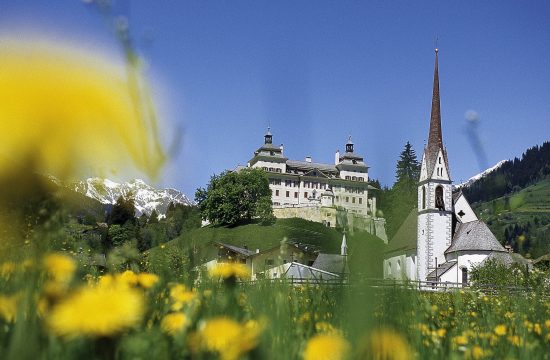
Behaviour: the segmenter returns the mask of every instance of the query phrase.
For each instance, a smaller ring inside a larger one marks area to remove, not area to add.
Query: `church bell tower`
[[[435,61],[432,104],[428,141],[423,153],[420,177],[418,185],[417,267],[417,280],[426,281],[427,275],[439,265],[445,262],[444,251],[451,245],[452,235],[452,182],[450,176],[447,153],[442,140],[438,64],[438,49],[435,49]]]

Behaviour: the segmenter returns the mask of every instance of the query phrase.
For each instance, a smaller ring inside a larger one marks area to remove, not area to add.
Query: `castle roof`
[[[444,252],[447,254],[459,251],[482,251],[505,252],[507,251],[503,247],[498,241],[494,235],[484,222],[479,220],[475,220],[467,223],[457,223],[457,227],[454,234],[451,246]]]

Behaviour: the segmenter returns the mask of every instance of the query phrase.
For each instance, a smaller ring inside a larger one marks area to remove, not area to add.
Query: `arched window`
[[[426,207],[426,189],[424,185],[422,188],[422,209],[425,209]]]
[[[435,207],[439,210],[441,211],[445,209],[443,194],[443,187],[441,186],[437,186],[435,190]]]
[[[468,271],[466,267],[462,267],[462,283],[463,285],[467,285],[468,281]]]

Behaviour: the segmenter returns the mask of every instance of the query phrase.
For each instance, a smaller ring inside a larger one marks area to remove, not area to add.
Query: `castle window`
[[[307,198],[308,196],[308,192],[304,192],[304,198]]]
[[[443,196],[443,187],[441,186],[437,186],[435,190],[435,207],[441,211],[445,209],[444,201]]]
[[[347,180],[350,180],[350,176],[345,176],[346,181]]]
[[[279,196],[279,190],[276,190],[275,192],[275,196]]]
[[[355,204],[356,200],[356,198],[354,197],[352,197],[352,203]]]
[[[290,192],[288,191],[286,191],[286,197],[288,198],[290,196]]]
[[[356,181],[357,179],[354,175],[352,178],[353,181]]]
[[[359,198],[359,204],[362,204],[363,203],[363,199],[361,198]]]
[[[344,201],[349,202],[349,197],[346,197],[346,200]]]
[[[335,199],[338,203],[339,200],[339,196],[336,196]]]
[[[298,192],[294,192],[294,198],[298,198]]]
[[[292,181],[290,180],[285,180],[285,186],[290,187],[292,186]]]

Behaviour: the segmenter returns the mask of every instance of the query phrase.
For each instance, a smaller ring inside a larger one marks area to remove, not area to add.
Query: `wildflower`
[[[507,337],[508,340],[512,345],[520,347],[521,346],[523,346],[523,340],[517,335],[512,335]]]
[[[141,320],[144,310],[144,300],[140,292],[127,286],[120,282],[115,282],[110,286],[84,287],[76,291],[54,307],[50,313],[47,322],[50,329],[57,335],[70,337],[79,335],[90,336],[110,336],[137,325]]]
[[[170,296],[172,303],[171,309],[174,311],[178,311],[182,309],[184,305],[190,303],[197,298],[196,292],[188,290],[183,284],[175,284],[170,287]]]
[[[159,278],[157,275],[149,273],[141,273],[137,275],[137,281],[140,286],[146,289],[148,289],[155,285],[159,280]]]
[[[199,332],[200,343],[207,351],[211,352],[218,353],[221,360],[234,360],[238,359],[258,345],[260,329],[261,328],[249,325],[242,325],[235,321],[225,317],[219,317],[207,321],[200,327]]]
[[[541,335],[542,333],[542,328],[540,324],[536,323],[535,323],[533,328],[534,332],[538,335]]]
[[[468,340],[467,336],[463,335],[458,335],[460,336],[455,336],[453,339],[453,341],[456,345],[463,346],[468,344]]]
[[[475,345],[470,349],[466,352],[465,357],[467,359],[471,359],[478,360],[490,354],[488,352],[483,350],[479,345]]]
[[[128,285],[133,286],[138,284],[138,276],[134,272],[130,270],[126,270],[117,276],[118,280],[119,280]]]
[[[341,335],[335,334],[319,334],[310,339],[307,344],[304,353],[304,360],[338,360],[345,359],[350,350],[350,344]]]
[[[46,173],[62,176],[76,176],[96,170],[123,171],[131,164],[153,176],[158,171],[165,157],[159,142],[153,111],[148,105],[151,101],[141,95],[144,85],[133,67],[133,81],[128,81],[126,69],[108,58],[100,56],[99,52],[79,49],[44,39],[29,39],[24,42],[17,38],[3,37],[0,42],[0,97],[4,101],[0,111],[3,130],[0,134],[0,153],[9,154],[14,163],[23,162],[32,154],[37,172]],[[0,173],[10,166],[2,164]]]
[[[389,329],[378,329],[373,332],[366,340],[361,351],[361,358],[385,359],[400,360],[407,360],[412,359],[412,351],[407,341],[396,331]]]
[[[5,321],[10,322],[14,321],[17,313],[17,304],[19,299],[19,295],[4,296],[6,295],[0,295],[0,317],[4,319]]]
[[[246,265],[238,263],[219,263],[208,271],[212,278],[220,278],[220,277],[224,279],[235,278],[245,279],[250,277],[250,270]]]
[[[54,253],[49,255],[48,255],[43,259],[43,263],[46,271],[54,281],[67,283],[71,280],[76,269],[76,265],[73,259],[66,255],[59,253]]]
[[[12,275],[14,271],[16,266],[14,262],[9,261],[2,263],[0,266],[0,276],[7,279]]]
[[[547,328],[550,328],[550,319],[548,320],[546,320],[544,324],[546,325],[543,325]]]
[[[443,338],[446,334],[446,330],[445,328],[441,328],[437,330],[436,333],[438,337]]]
[[[175,312],[177,313],[172,313],[167,315],[162,319],[161,324],[161,329],[168,334],[173,335],[177,333],[182,331],[188,323],[188,320],[184,313],[179,312]]]
[[[330,324],[330,323],[322,321],[323,322],[318,322],[315,324],[315,328],[318,333],[327,333],[329,334],[334,333],[338,333],[339,331]]]
[[[506,335],[507,329],[506,325],[505,325],[499,324],[501,325],[497,325],[494,330],[495,334],[499,336],[503,336]]]

